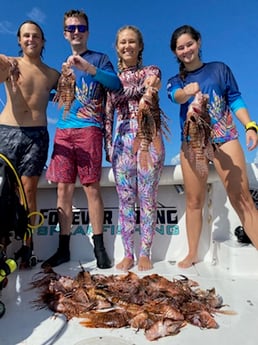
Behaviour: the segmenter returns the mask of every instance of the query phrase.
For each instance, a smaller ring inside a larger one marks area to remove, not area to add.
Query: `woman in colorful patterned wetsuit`
[[[150,257],[150,252],[156,225],[156,210],[158,186],[164,161],[164,148],[160,130],[158,130],[155,141],[149,143],[147,152],[143,152],[141,144],[138,150],[134,151],[135,138],[139,133],[139,109],[152,103],[157,95],[160,84],[161,72],[157,66],[142,66],[142,54],[144,45],[142,36],[138,28],[131,26],[124,26],[118,32],[116,38],[116,47],[118,59],[119,76],[123,86],[123,90],[109,93],[106,110],[106,144],[107,160],[111,161],[114,173],[119,200],[119,222],[124,248],[124,258],[116,267],[121,270],[126,271],[134,265],[134,234],[136,226],[136,218],[135,205],[138,197],[139,202],[140,214],[141,243],[138,264],[138,269],[142,271],[152,269],[152,264]],[[117,121],[115,138],[112,143],[112,135],[113,119],[115,110],[117,114]],[[145,162],[146,154],[149,156]]]
[[[178,265],[183,268],[187,268],[198,261],[198,248],[202,225],[202,211],[205,200],[207,178],[200,178],[197,170],[187,156],[187,139],[184,135],[183,129],[187,116],[188,106],[199,91],[209,95],[208,111],[211,118],[211,122],[213,137],[212,141],[216,144],[217,148],[214,153],[213,163],[229,197],[230,201],[238,216],[247,234],[256,248],[258,248],[258,213],[249,191],[244,154],[239,142],[237,129],[232,116],[233,112],[246,129],[246,143],[249,150],[254,150],[258,146],[257,131],[257,124],[251,120],[234,77],[229,67],[221,62],[215,62],[205,63],[201,61],[200,56],[201,37],[200,33],[190,26],[184,25],[173,32],[171,39],[171,49],[180,64],[179,74],[169,79],[167,86],[168,96],[173,102],[181,104],[180,109],[180,117],[182,133],[182,143],[180,155],[186,193],[186,224],[188,240],[188,254]]]

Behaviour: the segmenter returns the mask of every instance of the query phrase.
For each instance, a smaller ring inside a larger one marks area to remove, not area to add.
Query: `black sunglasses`
[[[75,29],[78,29],[78,32],[83,33],[87,31],[88,31],[88,26],[86,25],[69,25],[65,26],[64,30],[68,32],[73,33],[77,30]]]

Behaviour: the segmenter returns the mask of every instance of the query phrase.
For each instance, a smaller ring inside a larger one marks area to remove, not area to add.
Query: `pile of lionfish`
[[[201,289],[198,283],[183,276],[179,276],[178,279],[169,280],[157,274],[147,275],[141,278],[133,272],[120,275],[112,275],[92,274],[82,269],[75,278],[59,275],[50,268],[46,268],[44,272],[39,272],[36,280],[31,283],[33,288],[38,288],[40,292],[39,298],[32,303],[39,309],[48,308],[54,312],[64,314],[69,321],[72,317],[82,318],[80,324],[86,327],[97,328],[112,328],[131,327],[137,330],[143,330],[147,339],[151,341],[167,336],[178,334],[188,323],[203,328],[219,328],[214,316],[217,313],[231,314],[234,312],[222,310],[222,297],[216,294],[215,289],[205,290]]]
[[[208,176],[208,170],[207,159],[213,162],[214,155],[214,151],[216,148],[215,144],[212,144],[212,137],[213,135],[211,125],[211,119],[208,110],[208,106],[209,96],[200,92],[200,91],[196,94],[194,99],[188,108],[187,117],[184,126],[184,137],[186,138],[187,146],[187,150],[189,157],[190,161],[194,163],[197,171],[202,176]]]

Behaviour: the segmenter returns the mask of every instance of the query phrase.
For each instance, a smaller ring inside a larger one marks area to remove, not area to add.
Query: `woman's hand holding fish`
[[[183,88],[177,89],[174,96],[177,103],[182,104],[186,103],[191,97],[196,95],[200,90],[199,84],[197,82],[193,82],[188,84]]]
[[[159,77],[155,75],[149,77],[147,77],[144,83],[145,88],[147,89],[148,87],[152,87],[158,90],[161,88],[161,82]]]
[[[185,95],[191,97],[191,96],[195,96],[200,90],[199,84],[196,82],[192,82],[194,83],[190,83],[186,85],[183,89],[185,93]]]

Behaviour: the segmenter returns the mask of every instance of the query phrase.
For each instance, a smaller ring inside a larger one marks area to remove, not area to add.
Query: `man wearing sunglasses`
[[[105,120],[104,109],[107,89],[116,90],[120,88],[121,84],[107,55],[88,49],[87,44],[89,33],[89,24],[87,15],[83,11],[71,10],[64,14],[64,37],[70,43],[72,54],[64,64],[68,69],[72,68],[75,79],[75,86],[74,99],[68,111],[63,109],[58,120],[54,143],[54,149],[49,167],[46,174],[47,179],[57,183],[57,207],[60,227],[59,246],[56,253],[42,264],[43,268],[49,265],[54,267],[70,260],[70,232],[72,224],[72,201],[76,179],[78,174],[88,201],[88,208],[90,221],[93,231],[94,252],[97,262],[97,267],[104,269],[111,267],[111,262],[106,252],[103,239],[103,219],[104,213],[100,185],[102,162],[103,126]]]

